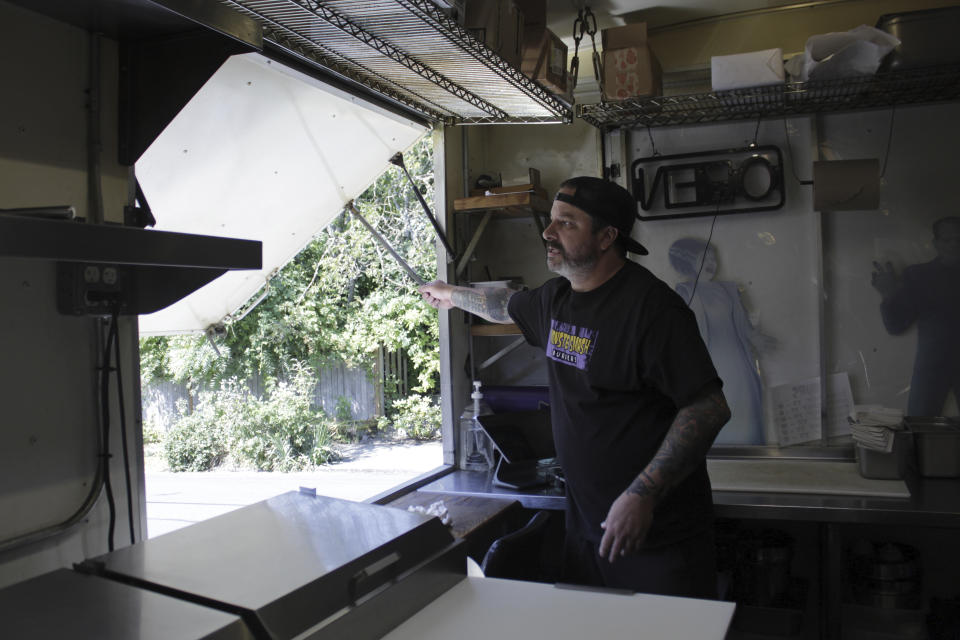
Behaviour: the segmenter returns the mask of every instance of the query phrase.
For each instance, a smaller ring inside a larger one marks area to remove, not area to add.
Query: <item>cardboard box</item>
[[[433,0],[433,3],[437,5],[444,14],[462,26],[463,24],[465,10],[466,0]]]
[[[525,75],[541,84],[551,91],[558,94],[565,94],[567,90],[567,47],[559,37],[543,25],[525,26],[523,41],[523,55],[520,69]]]
[[[514,0],[518,9],[523,15],[525,25],[530,26],[539,25],[546,26],[546,0]]]
[[[501,8],[501,47],[497,50],[500,56],[513,67],[519,68],[522,60],[523,40],[525,25],[524,16],[512,0],[500,0]]]
[[[782,84],[785,80],[782,50],[780,48],[723,56],[715,56],[711,58],[711,74],[712,90],[717,91]]]
[[[662,74],[659,62],[648,46],[646,22],[602,30],[603,64],[603,100],[614,101],[640,97],[650,97],[662,94]]]
[[[464,28],[476,38],[514,67],[519,67],[522,55],[522,39],[524,31],[524,18],[512,0],[469,0],[466,4],[464,14]]]

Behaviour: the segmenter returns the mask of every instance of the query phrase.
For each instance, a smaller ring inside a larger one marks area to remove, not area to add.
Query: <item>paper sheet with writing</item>
[[[778,386],[771,389],[771,398],[779,445],[787,446],[822,438],[821,416],[820,378],[818,377],[802,381]],[[826,416],[824,425],[828,437],[849,433],[848,417],[853,411],[853,400],[848,377],[845,372],[828,375],[826,390]]]

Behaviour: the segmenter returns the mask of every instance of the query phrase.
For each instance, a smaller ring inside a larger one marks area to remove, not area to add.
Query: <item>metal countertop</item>
[[[747,519],[772,519],[843,523],[884,524],[960,528],[960,479],[938,479],[907,476],[906,481],[911,493],[910,499],[809,494],[732,491],[714,491],[715,516]],[[562,488],[553,486],[522,490],[513,490],[492,486],[492,473],[456,470],[418,489],[422,492],[516,499],[526,508],[564,510],[566,503]]]
[[[217,610],[130,585],[66,569],[59,569],[0,590],[0,617],[3,621],[2,638],[29,638],[33,640],[61,640],[65,638],[96,638],[100,640],[167,640],[174,638],[181,640],[253,640],[254,636],[238,615]]]

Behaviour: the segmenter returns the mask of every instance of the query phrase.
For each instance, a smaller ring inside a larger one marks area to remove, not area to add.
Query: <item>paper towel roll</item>
[[[879,208],[879,161],[875,159],[859,159],[857,160],[825,161],[816,161],[813,166],[814,182],[814,209],[820,211],[866,210]]]

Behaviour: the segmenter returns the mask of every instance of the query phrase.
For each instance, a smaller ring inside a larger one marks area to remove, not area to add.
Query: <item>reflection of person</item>
[[[718,435],[715,444],[764,444],[760,380],[752,359],[751,338],[756,334],[742,304],[736,284],[732,282],[713,282],[717,267],[716,251],[711,244],[704,255],[705,241],[692,238],[681,238],[670,246],[669,259],[674,269],[689,280],[676,284],[677,291],[695,313],[700,332],[724,385],[724,393],[731,410],[731,418]]]
[[[917,345],[907,410],[907,415],[941,415],[948,394],[951,390],[960,404],[960,296],[956,293],[960,281],[960,217],[947,217],[936,221],[933,226],[933,244],[938,256],[930,262],[906,267],[900,279],[889,261],[884,266],[874,262],[875,270],[872,275],[872,284],[882,296],[881,312],[884,325],[890,334],[898,336],[917,323]]]
[[[420,288],[426,300],[438,308],[459,307],[497,322],[515,321],[529,342],[546,350],[555,444],[567,484],[567,535],[563,580],[639,591],[695,597],[716,597],[711,491],[705,463],[706,452],[729,415],[719,379],[697,329],[694,316],[675,292],[643,267],[626,259],[626,250],[644,255],[647,251],[629,236],[635,217],[635,204],[626,189],[597,178],[580,177],[564,181],[551,209],[551,222],[542,234],[547,246],[547,267],[561,275],[532,290],[520,292],[501,289],[477,290],[435,282]]]

